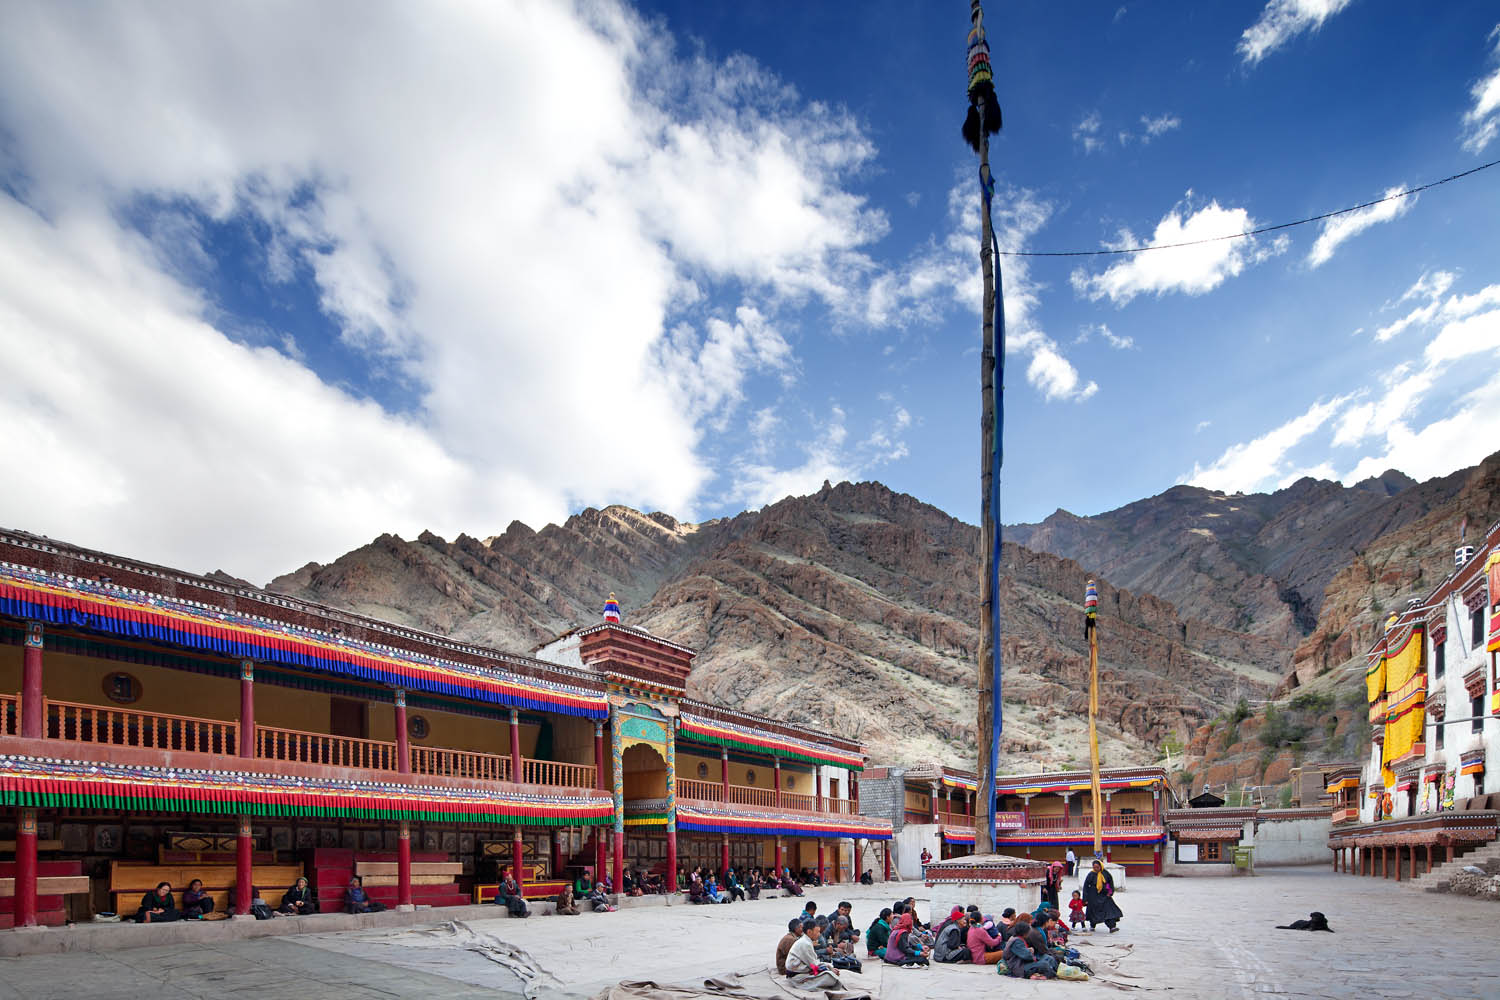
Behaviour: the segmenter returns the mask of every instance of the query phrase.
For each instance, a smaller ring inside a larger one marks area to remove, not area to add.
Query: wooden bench
[[[90,890],[90,881],[89,876],[45,876],[37,878],[37,896],[43,896],[81,894],[87,894]],[[0,877],[0,898],[13,897],[15,879],[11,877]]]
[[[569,880],[529,882],[522,885],[522,895],[524,899],[547,900],[554,899],[564,888],[572,884]],[[499,888],[499,884],[475,884],[473,892],[473,899],[475,904],[493,903]]]
[[[141,896],[152,890],[162,881],[170,882],[178,901],[192,879],[202,879],[204,891],[214,898],[217,910],[227,908],[229,891],[237,882],[237,866],[224,864],[156,865],[114,861],[110,863],[109,893],[117,913],[135,912]],[[253,868],[253,883],[260,889],[260,896],[274,909],[279,907],[284,893],[303,873],[302,865],[269,865]]]

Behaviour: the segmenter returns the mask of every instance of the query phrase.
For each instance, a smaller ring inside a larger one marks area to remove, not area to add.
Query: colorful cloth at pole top
[[[1089,580],[1086,585],[1085,606],[1086,614],[1091,618],[1095,617],[1098,604],[1098,594],[1096,584],[1094,580]]]
[[[983,23],[983,12],[980,0],[971,0],[971,30],[968,36],[966,59],[968,78],[967,92],[970,104],[962,130],[963,137],[976,153],[980,150],[982,135],[999,133],[1001,126],[1001,112],[994,88],[989,47]]]
[[[604,604],[603,615],[603,619],[607,622],[620,623],[621,619],[620,607],[613,592]]]

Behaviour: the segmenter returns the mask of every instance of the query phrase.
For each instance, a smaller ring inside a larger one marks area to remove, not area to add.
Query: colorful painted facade
[[[1500,526],[1497,522],[1476,543],[1458,548],[1453,572],[1427,594],[1387,620],[1380,637],[1367,654],[1366,689],[1373,747],[1362,769],[1343,768],[1328,775],[1327,792],[1334,797],[1329,843],[1337,870],[1409,878],[1494,838],[1500,816],[1500,785],[1493,776],[1500,763],[1500,693],[1495,662],[1500,651]]]
[[[391,905],[454,905],[479,897],[505,866],[521,871],[531,895],[548,895],[581,870],[622,881],[627,871],[655,873],[672,889],[679,869],[772,864],[821,868],[829,879],[855,877],[860,853],[890,837],[890,825],[860,816],[856,798],[864,754],[858,743],[687,698],[693,650],[623,624],[612,594],[603,620],[529,656],[485,648],[257,590],[14,532],[0,532],[0,838],[0,856],[0,926],[49,923],[128,904],[137,881],[184,865],[215,873],[220,894],[253,880],[305,870],[326,909],[339,908],[349,875],[364,874],[370,895]]]

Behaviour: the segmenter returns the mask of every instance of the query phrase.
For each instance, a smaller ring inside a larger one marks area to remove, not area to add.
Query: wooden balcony
[[[506,782],[511,780],[511,759],[507,756],[412,745],[411,750],[411,769],[413,773],[431,776],[454,777],[485,781]]]
[[[60,742],[178,753],[194,753],[239,760],[239,722],[167,714],[43,699],[44,738]],[[400,771],[398,749],[395,743],[257,725],[254,740],[255,759],[321,767],[391,773]],[[510,756],[421,746],[410,747],[411,772],[423,776],[487,782],[513,782]],[[588,789],[595,787],[596,773],[594,766],[522,758],[520,782],[547,786]],[[0,737],[19,737],[20,697],[0,694]],[[217,767],[213,762],[194,766]]]
[[[781,805],[776,806],[776,790],[735,784],[728,784],[727,803],[749,806],[759,809],[806,812],[818,812],[816,797],[781,791]],[[677,778],[676,791],[678,799],[708,803],[722,803],[726,802],[725,789],[722,783],[697,779]],[[821,812],[828,814],[855,814],[857,810],[852,800],[825,798]]]
[[[1343,807],[1332,810],[1331,815],[1331,824],[1350,823],[1358,821],[1360,815],[1358,807]]]
[[[397,769],[396,743],[256,726],[256,758],[309,763],[332,767],[390,771]]]
[[[169,751],[197,752],[219,755],[233,755],[237,753],[238,724],[232,722],[137,711],[43,699],[46,734],[49,739]]]
[[[1024,827],[1000,830],[1001,837],[1031,832],[1092,832],[1092,819],[1088,816],[1058,816],[1032,816]],[[1127,832],[1135,830],[1158,828],[1162,827],[1162,820],[1149,813],[1139,814],[1109,814],[1101,817],[1101,830],[1108,832]]]

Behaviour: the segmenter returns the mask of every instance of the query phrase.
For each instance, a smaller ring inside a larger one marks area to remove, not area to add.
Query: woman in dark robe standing
[[[1041,889],[1042,901],[1053,910],[1059,909],[1059,892],[1063,879],[1063,864],[1054,862],[1048,868]]]
[[[1086,909],[1086,917],[1093,931],[1100,922],[1106,924],[1112,933],[1118,930],[1117,923],[1124,915],[1114,900],[1114,884],[1112,876],[1103,866],[1099,860],[1093,860],[1092,869],[1084,878],[1083,897]]]

